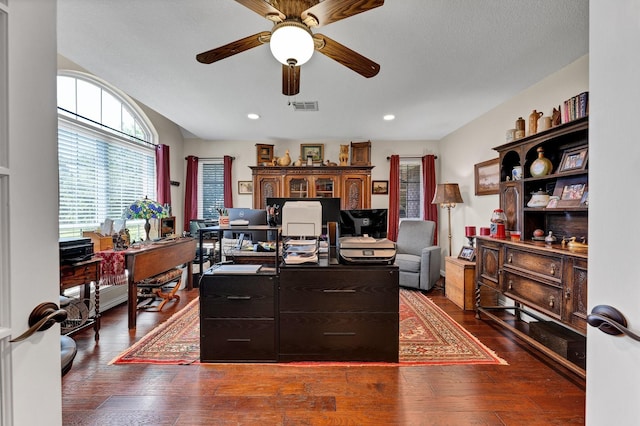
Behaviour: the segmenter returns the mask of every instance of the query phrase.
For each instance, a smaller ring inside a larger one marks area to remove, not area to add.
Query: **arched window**
[[[146,197],[156,199],[155,142],[157,136],[152,126],[140,108],[124,94],[92,76],[80,72],[60,71],[57,78],[58,96],[58,149],[59,171],[59,237],[73,237],[82,236],[82,231],[94,231],[107,219],[121,221],[124,209],[136,200]],[[133,239],[139,239],[144,234],[142,221],[126,221]]]

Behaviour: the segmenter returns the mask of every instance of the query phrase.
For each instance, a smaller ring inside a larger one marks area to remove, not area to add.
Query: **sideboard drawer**
[[[505,252],[504,269],[511,268],[540,276],[559,283],[562,279],[563,266],[562,257],[556,256],[549,256],[539,253],[534,253],[517,249],[510,246],[505,246]]]
[[[280,361],[307,360],[323,360],[378,361],[397,362],[399,346],[398,314],[387,313],[377,314],[352,313],[346,314],[340,313],[326,314],[316,313],[304,314],[280,313]]]
[[[563,299],[562,298],[562,289],[561,287],[535,280],[522,276],[511,273],[505,270],[503,283],[504,287],[503,292],[506,296],[518,301],[522,302],[556,319],[560,319],[562,310]]]
[[[263,319],[257,320],[235,320],[201,319],[200,339],[201,343],[201,362],[228,361],[276,361],[275,328],[275,321]]]
[[[66,288],[70,286],[82,285],[96,280],[98,276],[98,269],[100,266],[100,262],[92,262],[85,265],[60,265],[60,281],[61,287]]]
[[[275,278],[271,276],[258,276],[214,276],[202,282],[200,291],[201,318],[273,318],[275,314]]]

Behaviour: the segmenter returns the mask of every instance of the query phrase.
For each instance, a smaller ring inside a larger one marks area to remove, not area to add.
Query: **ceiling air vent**
[[[307,101],[305,102],[292,102],[293,107],[295,112],[296,111],[318,111],[318,102],[316,101]]]

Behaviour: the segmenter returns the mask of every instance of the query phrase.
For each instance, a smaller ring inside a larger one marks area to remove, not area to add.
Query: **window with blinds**
[[[423,191],[422,190],[422,168],[420,162],[400,161],[400,218],[421,218],[422,202]]]
[[[198,167],[198,194],[202,194],[198,198],[198,218],[207,219],[217,219],[219,215],[217,209],[224,207],[224,168],[223,159],[217,160],[200,160]]]
[[[58,76],[58,112],[59,212],[59,237],[80,237],[83,231],[96,230],[105,219],[118,220],[123,219],[123,210],[137,200],[146,197],[155,199],[156,189],[155,152],[151,138],[150,125],[136,112],[137,108],[114,90],[80,73],[73,75],[66,74]],[[126,224],[134,241],[144,237],[144,220],[128,220]]]

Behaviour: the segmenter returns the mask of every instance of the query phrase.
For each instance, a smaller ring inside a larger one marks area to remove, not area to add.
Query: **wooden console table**
[[[93,320],[70,332],[72,333],[93,325],[95,333],[94,340],[99,341],[100,317],[100,306],[99,302],[100,284],[100,258],[93,258],[89,260],[72,264],[60,265],[60,292],[73,287],[82,286],[80,293],[80,299],[90,298],[90,284],[93,282],[95,286],[94,301],[94,316]]]
[[[174,241],[157,242],[138,249],[130,249],[124,252],[125,256],[126,267],[129,273],[128,278],[128,329],[136,329],[137,303],[137,283],[183,264],[187,264],[187,290],[193,290],[192,263],[196,254],[197,241],[192,238],[182,238]]]

